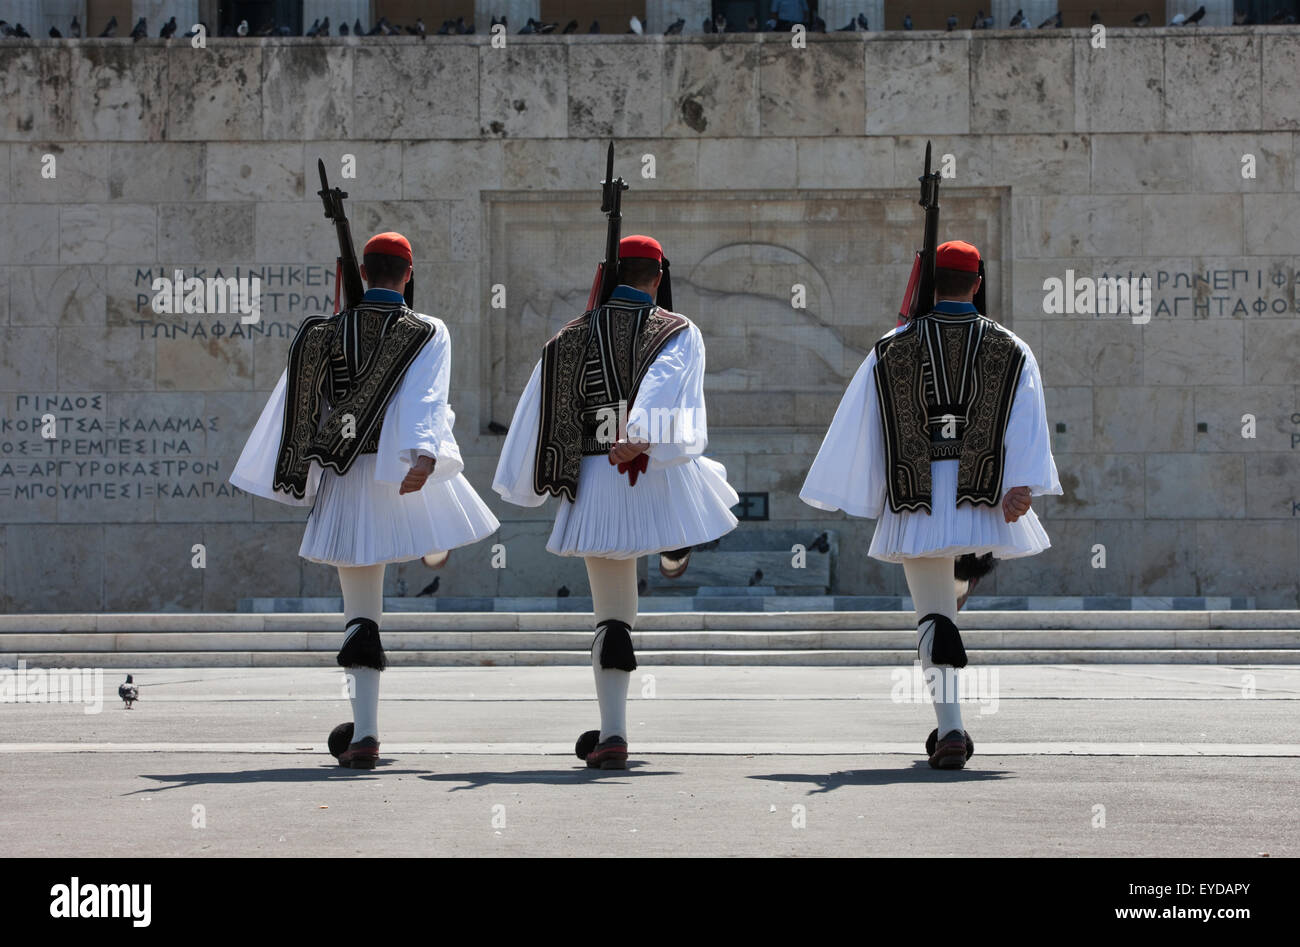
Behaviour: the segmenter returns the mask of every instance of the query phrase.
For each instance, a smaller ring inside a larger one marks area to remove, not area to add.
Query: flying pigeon
[[[119,697],[124,701],[125,709],[130,710],[132,703],[139,699],[138,692],[138,688],[133,681],[133,675],[128,674],[124,683],[119,686],[118,691]]]

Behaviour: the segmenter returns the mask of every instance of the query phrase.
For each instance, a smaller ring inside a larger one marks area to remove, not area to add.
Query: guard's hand
[[[415,464],[410,467],[400,486],[399,495],[418,491],[423,487],[434,467],[435,459],[422,454],[417,460]]]
[[[1002,505],[1004,514],[1005,523],[1013,523],[1030,510],[1031,504],[1031,490],[1025,486],[1018,486],[1009,489],[1003,499]]]
[[[649,449],[651,445],[647,442],[637,442],[619,441],[609,451],[610,458],[613,463],[620,464],[629,462]]]

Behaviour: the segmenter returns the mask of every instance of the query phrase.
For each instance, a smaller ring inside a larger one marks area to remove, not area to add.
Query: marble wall
[[[628,180],[624,229],[662,235],[681,285],[679,305],[703,327],[709,347],[711,448],[739,490],[768,492],[772,521],[740,528],[839,529],[838,592],[900,594],[902,571],[866,558],[873,524],[820,514],[796,500],[800,483],[843,389],[873,340],[890,327],[922,223],[914,189],[926,140],[947,160],[942,236],[974,238],[990,257],[992,313],[1033,346],[1042,370],[1064,496],[1037,501],[1054,549],[997,571],[995,590],[1006,594],[1254,595],[1259,604],[1296,607],[1300,563],[1300,193],[1300,35],[1275,29],[1109,30],[1105,49],[1093,48],[1087,31],[829,34],[795,50],[785,35],[516,37],[493,49],[488,37],[211,41],[206,51],[151,39],[135,44],[0,41],[0,539],[0,608],[13,611],[233,609],[241,596],[332,594],[332,572],[296,559],[304,514],[231,491],[225,479],[282,363],[294,327],[306,312],[333,308],[334,236],[315,197],[317,157],[346,190],[357,239],[379,229],[402,229],[416,247],[419,306],[447,321],[455,346],[453,402],[468,475],[502,520],[509,568],[488,568],[488,542],[453,554],[439,594],[543,594],[586,587],[582,564],[544,553],[552,507],[524,510],[497,502],[489,487],[501,440],[487,426],[506,422],[542,340],[579,309],[604,242],[598,189],[606,140],[617,138],[618,172]],[[264,292],[261,322],[248,327],[233,313],[155,313],[151,280],[180,270],[185,276],[258,275]],[[1047,311],[1044,280],[1135,274],[1152,278],[1152,318]],[[390,593],[415,592],[430,578],[420,565],[389,569]],[[791,307],[793,284],[807,288],[807,308]],[[491,308],[492,285],[506,286],[506,307]]]

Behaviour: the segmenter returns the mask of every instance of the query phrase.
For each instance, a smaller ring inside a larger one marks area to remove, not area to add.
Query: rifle
[[[923,175],[919,179],[921,186],[920,204],[925,212],[923,248],[916,252],[912,269],[899,313],[899,325],[930,311],[934,304],[934,277],[939,211],[938,193],[940,173],[931,171],[931,143],[927,142]]]
[[[618,284],[618,253],[621,236],[621,193],[629,187],[621,178],[615,179],[613,175],[614,145],[611,140],[607,153],[607,170],[605,179],[602,183],[602,199],[601,212],[607,214],[607,241],[604,261],[598,265],[586,309],[590,311],[607,302]]]
[[[922,250],[917,251],[899,314],[899,326],[929,311],[934,306],[934,276],[939,212],[938,193],[940,172],[931,172],[931,142],[926,143],[924,174],[918,179],[921,183],[921,197],[919,202],[925,210],[925,224]],[[973,300],[976,310],[987,316],[985,266],[981,258],[978,272],[981,282]]]
[[[340,283],[345,308],[352,308],[359,304],[365,291],[361,276],[350,229],[350,225],[343,208],[343,201],[348,195],[338,187],[330,188],[323,160],[318,159],[318,167],[322,188],[317,194],[322,198],[326,218],[333,221],[336,228],[340,253],[336,263],[335,313],[340,310]],[[408,307],[413,304],[413,279],[405,286],[405,296]]]

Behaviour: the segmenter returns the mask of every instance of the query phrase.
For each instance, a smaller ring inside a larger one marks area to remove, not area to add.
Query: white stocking
[[[612,618],[633,626],[636,618],[638,597],[635,559],[611,559],[587,556],[586,562],[593,601],[594,618],[596,622]],[[602,742],[612,736],[628,737],[626,714],[627,693],[630,682],[630,672],[601,667],[600,655],[605,631],[602,627],[593,642],[592,663],[601,720],[600,738]]]
[[[385,565],[354,567],[337,567],[343,598],[345,623],[357,618],[367,618],[382,626],[383,586]],[[344,670],[351,677],[349,690],[353,713],[354,730],[353,743],[367,737],[378,739],[378,709],[381,672],[373,668],[353,667]]]
[[[924,616],[935,613],[940,614],[955,622],[957,614],[956,587],[953,575],[954,561],[952,557],[906,558],[903,563],[907,582],[914,604],[918,624]],[[938,733],[940,740],[953,730],[963,731],[960,709],[956,669],[946,665],[935,665],[930,658],[934,630],[932,621],[918,627],[918,649],[923,669],[929,680],[931,669],[936,669],[931,689],[938,725]]]

